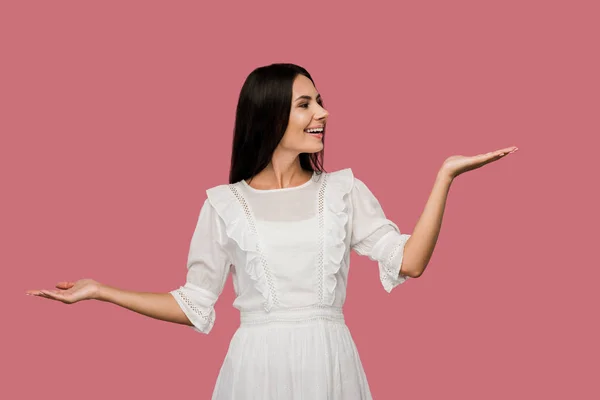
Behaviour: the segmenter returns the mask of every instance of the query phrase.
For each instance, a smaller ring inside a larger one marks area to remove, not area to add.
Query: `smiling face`
[[[329,114],[322,106],[322,102],[319,94],[310,79],[301,74],[296,77],[293,85],[291,110],[287,128],[278,146],[285,150],[297,153],[316,153],[323,149],[323,138],[324,130],[319,134],[306,132],[310,128],[321,128],[325,126]]]

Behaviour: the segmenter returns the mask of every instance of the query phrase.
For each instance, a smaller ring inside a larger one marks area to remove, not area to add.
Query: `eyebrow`
[[[310,100],[312,99],[312,97],[307,95],[301,95],[303,96],[299,96],[295,101],[297,101],[301,99],[305,99]],[[316,99],[320,99],[321,97],[321,96],[319,93],[316,97]]]

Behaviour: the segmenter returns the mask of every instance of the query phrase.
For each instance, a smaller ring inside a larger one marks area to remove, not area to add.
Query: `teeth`
[[[305,130],[306,132],[311,133],[321,133],[323,132],[323,128],[312,128],[314,129],[309,129]]]

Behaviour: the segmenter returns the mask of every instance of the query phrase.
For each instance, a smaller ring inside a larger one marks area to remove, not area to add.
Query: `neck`
[[[300,164],[300,160],[297,154],[286,153],[278,149],[274,153],[271,162],[251,180],[257,180],[258,185],[262,188],[271,189],[279,189],[289,187],[298,186],[306,182],[310,178],[311,172],[303,170]]]

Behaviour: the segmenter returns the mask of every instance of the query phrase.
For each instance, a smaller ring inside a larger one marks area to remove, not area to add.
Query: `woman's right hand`
[[[30,290],[26,291],[26,294],[33,295],[60,301],[67,304],[71,304],[83,300],[95,299],[98,295],[101,284],[93,279],[82,279],[75,282],[59,282],[56,286],[57,290]]]

